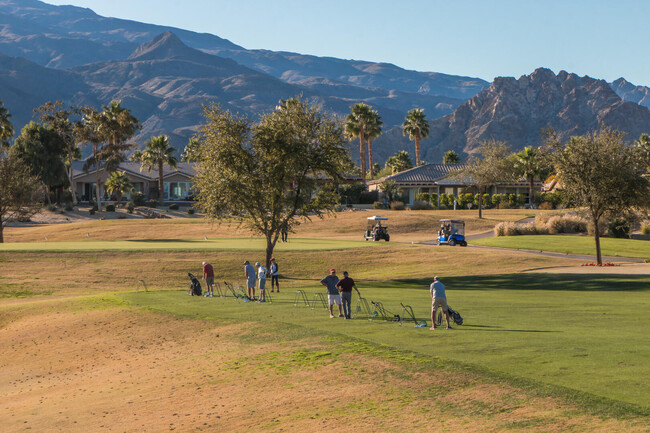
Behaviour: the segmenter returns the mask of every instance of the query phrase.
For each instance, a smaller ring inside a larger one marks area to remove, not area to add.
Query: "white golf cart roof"
[[[366,219],[374,221],[381,220],[388,220],[388,218],[386,217],[377,216],[373,216]]]
[[[449,222],[453,224],[463,224],[465,223],[464,220],[457,220],[445,219],[441,219],[440,221],[441,223],[445,222]]]

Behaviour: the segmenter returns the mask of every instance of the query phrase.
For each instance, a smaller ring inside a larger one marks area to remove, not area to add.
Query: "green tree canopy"
[[[11,153],[15,154],[27,164],[30,168],[32,175],[36,176],[45,186],[48,192],[47,197],[49,203],[49,191],[53,188],[62,186],[67,184],[67,179],[66,168],[64,164],[64,159],[66,152],[66,144],[59,134],[51,128],[47,128],[32,121],[23,128],[20,136],[16,138],[14,145],[11,148]]]
[[[413,168],[413,163],[407,151],[400,151],[392,156],[388,158],[385,164],[385,167],[390,168],[392,174],[396,173]]]
[[[12,124],[10,121],[11,115],[8,110],[8,109],[3,106],[2,101],[0,101],[0,149],[4,148],[8,148],[10,144],[9,141],[14,135],[14,129]]]
[[[150,172],[156,167],[158,171],[158,178],[159,200],[162,202],[164,198],[163,179],[163,170],[164,164],[176,169],[178,161],[173,155],[176,151],[171,145],[167,136],[152,137],[145,145],[145,149],[139,154],[139,159],[142,164],[141,169],[145,168]]]
[[[458,154],[454,151],[452,150],[448,150],[443,156],[442,163],[445,164],[456,164],[460,162],[460,158]]]
[[[366,158],[365,154],[366,146],[366,140],[376,125],[373,123],[377,120],[373,115],[373,110],[367,104],[359,103],[351,107],[351,113],[347,115],[345,125],[345,136],[351,141],[359,139],[361,174],[362,180],[365,184],[366,178]]]
[[[624,133],[603,126],[599,131],[572,138],[566,144],[555,156],[555,164],[560,177],[561,187],[574,203],[587,209],[594,227],[597,262],[602,265],[599,226],[601,219],[608,214],[614,215],[644,202],[650,192],[650,183],[643,174],[644,162],[637,148],[624,144]]]
[[[201,160],[201,151],[202,149],[200,140],[196,136],[189,139],[188,143],[185,148],[181,155],[181,160],[185,162],[197,162]]]
[[[111,174],[106,183],[107,190],[111,194],[115,194],[117,199],[118,204],[120,203],[122,198],[123,194],[129,192],[133,187],[127,176],[125,172],[117,170],[112,173]]]
[[[194,184],[198,190],[198,205],[209,218],[226,219],[236,216],[250,229],[264,236],[267,242],[266,259],[268,264],[282,228],[290,229],[299,223],[299,219],[334,211],[338,203],[338,196],[327,180],[338,181],[348,161],[342,127],[335,119],[299,99],[281,101],[272,113],[262,116],[259,122],[254,123],[248,119],[213,106],[205,109],[206,124],[201,129],[204,156],[198,166]]]
[[[30,167],[12,152],[5,154],[0,150],[0,243],[4,242],[3,232],[5,227],[10,223],[18,220],[22,218],[27,218],[39,211],[40,205],[40,189],[41,183],[37,177],[31,174]]]
[[[513,162],[515,175],[525,178],[529,184],[529,203],[531,207],[534,202],[534,196],[535,190],[534,185],[535,179],[544,180],[550,173],[550,166],[548,162],[549,155],[542,148],[526,147],[521,151],[513,155]]]
[[[414,108],[408,111],[408,113],[402,125],[403,131],[403,135],[408,135],[410,140],[415,141],[416,166],[421,166],[420,151],[420,140],[429,136],[429,126],[423,109]]]
[[[380,136],[382,132],[381,128],[383,124],[381,118],[376,110],[371,110],[368,117],[368,128],[367,135],[369,167],[369,177],[372,179],[377,172],[375,165],[373,162],[373,149],[372,144],[374,139]]]

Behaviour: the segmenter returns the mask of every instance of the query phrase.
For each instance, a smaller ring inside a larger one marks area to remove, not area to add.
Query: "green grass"
[[[541,390],[548,386],[553,392],[569,396],[586,406],[606,398],[615,413],[618,406],[646,414],[650,413],[650,386],[645,378],[650,377],[650,347],[647,340],[647,331],[650,327],[650,276],[607,276],[532,274],[505,274],[490,276],[446,278],[449,303],[464,316],[465,324],[452,330],[415,328],[411,322],[400,326],[394,322],[330,319],[322,307],[314,309],[293,306],[294,291],[275,296],[272,304],[245,303],[231,298],[215,299],[190,297],[179,291],[119,294],[124,300],[145,308],[200,319],[227,321],[253,321],[265,326],[280,327],[284,324],[298,325],[306,330],[358,338],[374,345],[382,345],[466,366],[477,371],[508,378],[515,383],[535,383]],[[402,314],[401,302],[412,305],[419,320],[429,321],[430,301],[427,280],[397,280],[362,288],[362,293],[370,300],[381,301],[391,313]],[[305,288],[310,300],[315,292],[322,292],[322,288],[313,285]]]
[[[75,251],[149,251],[153,250],[168,251],[264,251],[266,247],[266,240],[259,238],[222,238],[205,240],[195,239],[157,239],[106,241],[87,240],[82,241],[46,242],[20,242],[0,244],[0,251],[31,251],[35,252],[46,251],[62,252]],[[324,239],[293,238],[287,243],[277,242],[275,251],[302,251],[325,250],[337,250],[372,246],[378,244],[373,242]]]
[[[477,239],[470,242],[475,245],[506,248],[523,249],[595,256],[596,252],[594,239],[588,236],[546,235],[531,235],[529,236],[516,236],[498,237]],[[601,238],[601,250],[603,256],[628,257],[650,259],[650,242],[642,240],[607,238]]]

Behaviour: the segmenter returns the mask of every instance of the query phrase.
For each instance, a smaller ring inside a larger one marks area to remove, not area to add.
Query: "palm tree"
[[[443,164],[456,164],[460,162],[460,159],[458,155],[455,151],[451,150],[449,150],[449,151],[445,153],[442,160]]]
[[[105,169],[108,173],[112,173],[126,158],[125,153],[134,146],[125,142],[130,138],[140,129],[139,120],[133,116],[129,110],[121,106],[121,101],[114,100],[107,106],[103,106],[103,110],[101,113],[101,126],[104,137],[107,143],[102,149],[100,153],[100,160],[105,162]]]
[[[372,143],[373,139],[378,137],[382,133],[381,128],[383,124],[381,117],[376,110],[371,110],[368,118],[369,120],[368,128],[367,133],[368,151],[369,165],[369,169],[370,179],[374,178],[373,151],[372,147]]]
[[[88,170],[91,166],[95,166],[96,187],[95,196],[98,208],[101,210],[101,192],[100,188],[101,184],[99,150],[100,152],[100,145],[103,141],[101,122],[101,116],[93,107],[85,107],[81,109],[82,119],[76,126],[76,132],[81,141],[92,144],[92,154],[86,161],[83,167],[84,171]]]
[[[110,176],[106,183],[107,190],[111,194],[116,193],[118,205],[121,201],[123,194],[131,190],[133,186],[126,175],[125,171],[114,171]]]
[[[532,207],[534,200],[534,181],[536,177],[541,177],[544,172],[544,168],[541,162],[541,156],[540,152],[532,147],[525,147],[522,151],[514,155],[515,169],[517,174],[526,178],[529,183],[529,203]]]
[[[346,117],[345,132],[345,136],[351,141],[358,138],[360,142],[360,156],[362,181],[365,183],[366,178],[365,143],[371,123],[372,111],[370,107],[362,102],[351,107],[351,113]]]
[[[420,153],[420,140],[427,137],[429,134],[429,126],[426,120],[426,117],[422,109],[413,108],[409,111],[402,126],[403,130],[403,135],[408,135],[410,140],[415,140],[416,166],[421,166]]]
[[[177,150],[171,146],[167,136],[161,135],[163,136],[153,137],[145,144],[145,149],[141,152],[140,160],[143,165],[143,168],[147,168],[150,173],[154,167],[158,169],[158,181],[159,199],[161,203],[164,199],[163,180],[163,165],[166,164],[173,168],[177,166],[178,161],[172,154]]]
[[[9,139],[13,137],[14,133],[14,128],[10,121],[11,115],[8,110],[8,109],[2,106],[2,101],[0,101],[0,148],[5,148],[9,146]]]

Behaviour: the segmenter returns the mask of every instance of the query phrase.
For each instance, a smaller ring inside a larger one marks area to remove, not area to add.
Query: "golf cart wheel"
[[[462,241],[460,244],[460,246],[465,247],[468,245],[466,241]]]
[[[451,246],[455,246],[456,244],[455,238],[454,240],[453,238],[449,240],[448,244]]]
[[[385,239],[386,242],[389,242],[390,240],[390,235],[386,234]]]

